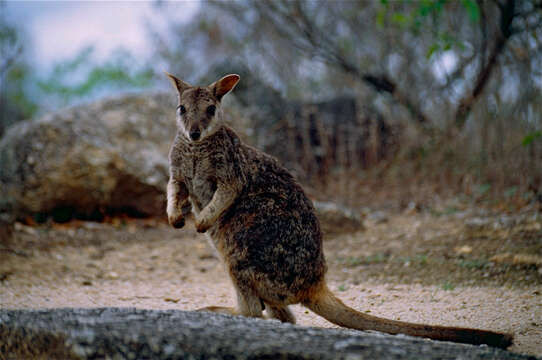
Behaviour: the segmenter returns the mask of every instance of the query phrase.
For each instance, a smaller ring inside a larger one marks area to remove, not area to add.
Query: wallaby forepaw
[[[175,228],[182,228],[185,224],[184,216],[183,216],[182,212],[178,207],[176,203],[168,199],[167,207],[166,211],[168,218],[168,220],[169,224]]]
[[[211,221],[205,216],[201,216],[196,218],[195,225],[197,232],[201,233],[205,233],[212,225],[212,221]]]
[[[196,229],[198,233],[205,233],[209,228],[211,226],[203,222],[201,223],[197,222],[196,225]]]
[[[175,218],[170,218],[168,219],[171,226],[172,226],[177,229],[183,228],[185,224],[185,220],[184,217],[180,217],[182,218],[173,219]]]

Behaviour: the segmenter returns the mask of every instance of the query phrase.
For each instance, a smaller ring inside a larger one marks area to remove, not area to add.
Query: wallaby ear
[[[192,87],[191,85],[179,79],[173,75],[167,72],[164,72],[168,77],[172,83],[179,93],[180,94],[189,88]]]
[[[222,97],[233,89],[238,82],[240,78],[240,76],[236,74],[229,74],[209,86],[209,87],[220,102]]]

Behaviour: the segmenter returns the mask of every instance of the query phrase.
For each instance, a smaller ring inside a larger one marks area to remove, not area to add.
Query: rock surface
[[[88,216],[97,211],[110,210],[130,211],[146,215],[162,213],[165,205],[164,195],[168,173],[168,150],[175,133],[173,96],[159,94],[151,96],[125,96],[67,109],[32,121],[26,121],[11,127],[0,141],[0,186],[2,190],[0,209],[17,214],[59,212],[59,216],[71,216],[70,212],[81,213]]]
[[[218,314],[190,312],[172,310],[164,311],[123,308],[97,308],[89,309],[11,310],[0,310],[0,358],[11,359],[29,358],[38,359],[56,358],[69,359],[91,359],[100,358],[123,359],[334,359],[535,359],[530,357],[488,347],[480,347],[399,336],[395,336],[336,329],[307,328],[271,321],[227,316]]]

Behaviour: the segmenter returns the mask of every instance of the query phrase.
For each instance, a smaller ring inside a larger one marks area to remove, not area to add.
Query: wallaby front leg
[[[167,187],[167,210],[168,220],[171,225],[176,228],[182,228],[185,223],[184,217],[190,212],[191,206],[188,196],[188,191],[184,182],[180,182],[171,177],[170,178]]]
[[[196,228],[198,232],[202,233],[208,230],[216,221],[223,212],[229,208],[234,201],[237,195],[237,191],[233,188],[218,184],[215,192],[210,202],[200,212],[196,219]]]

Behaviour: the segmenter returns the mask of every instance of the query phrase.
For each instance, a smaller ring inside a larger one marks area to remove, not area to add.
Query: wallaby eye
[[[179,106],[179,107],[181,115],[184,115],[186,112],[186,108],[182,105]]]
[[[216,107],[213,105],[211,105],[207,107],[206,111],[209,116],[214,116],[216,111]]]

